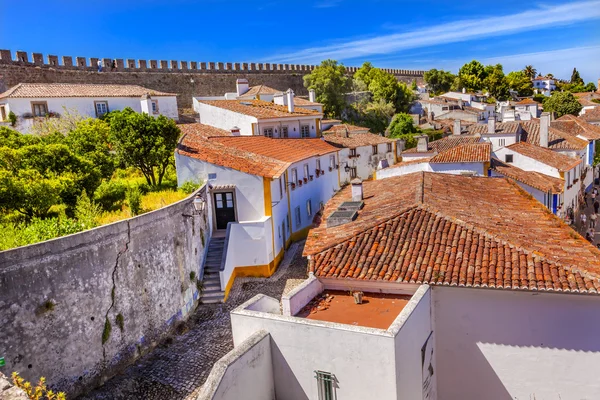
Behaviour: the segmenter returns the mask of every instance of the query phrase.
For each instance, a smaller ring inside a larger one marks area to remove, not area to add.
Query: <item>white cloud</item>
[[[572,24],[578,22],[600,18],[600,1],[596,0],[569,3],[556,6],[541,7],[516,14],[478,19],[461,20],[422,29],[418,29],[406,32],[378,36],[369,39],[353,40],[346,42],[304,49],[292,53],[275,55],[264,60],[268,62],[317,63],[324,59],[329,58],[344,60],[379,54],[388,54],[402,50],[479,39],[484,37],[497,36],[555,26]]]

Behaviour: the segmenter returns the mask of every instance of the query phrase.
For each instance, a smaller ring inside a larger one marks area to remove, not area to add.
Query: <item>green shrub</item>
[[[98,217],[102,214],[99,206],[89,199],[85,190],[84,190],[80,196],[78,197],[74,213],[75,218],[77,219],[82,226],[83,229],[90,229],[98,226]]]
[[[191,194],[192,193],[200,187],[200,184],[195,183],[192,181],[186,181],[184,184],[183,183],[179,189],[179,190],[187,194]]]
[[[142,194],[137,186],[131,188],[127,190],[127,201],[132,214],[133,215],[139,215],[142,210],[141,208]]]
[[[0,251],[35,243],[78,232],[84,229],[76,219],[70,218],[64,216],[44,219],[34,218],[28,223],[23,222],[17,223],[12,222],[0,223]]]
[[[10,111],[8,115],[8,119],[10,123],[11,127],[15,127],[17,119],[17,118],[16,114],[12,111]]]
[[[128,188],[125,182],[119,180],[103,181],[94,193],[94,202],[100,205],[104,210],[108,211],[117,209],[121,207],[125,199],[127,190]]]

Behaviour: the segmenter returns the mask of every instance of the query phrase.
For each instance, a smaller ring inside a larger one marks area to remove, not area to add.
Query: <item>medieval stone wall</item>
[[[178,104],[180,108],[191,107],[193,96],[215,96],[234,91],[236,78],[246,78],[251,85],[263,84],[281,90],[291,88],[299,95],[306,95],[302,77],[315,69],[314,65],[256,63],[237,63],[153,60],[115,59],[116,68],[111,68],[113,59],[101,59],[104,63],[103,71],[98,73],[97,58],[92,58],[64,56],[60,58],[54,55],[45,56],[40,53],[32,53],[31,58],[27,52],[17,51],[14,57],[10,50],[0,50],[0,93],[19,83],[91,83],[114,84],[135,84],[155,90],[178,93]],[[424,71],[417,70],[383,69],[405,82],[422,81]],[[353,74],[359,67],[347,67],[348,74]]]

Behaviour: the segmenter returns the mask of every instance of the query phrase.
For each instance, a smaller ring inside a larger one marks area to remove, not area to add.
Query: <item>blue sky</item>
[[[410,69],[438,68],[456,71],[464,63],[474,59],[487,63],[503,63],[506,72],[531,64],[540,72],[568,79],[573,67],[577,67],[585,81],[596,81],[600,76],[600,0],[568,2],[546,1],[542,3],[507,0],[500,2],[428,0],[413,2],[386,0],[266,0],[140,1],[136,0],[91,2],[64,0],[47,1],[35,0],[22,1],[0,0],[0,48],[48,54],[95,57],[237,62],[317,63],[325,58],[335,58],[347,65],[358,66],[367,60],[379,67]]]

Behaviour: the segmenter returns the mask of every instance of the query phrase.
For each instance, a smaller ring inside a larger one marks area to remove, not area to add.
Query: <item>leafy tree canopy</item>
[[[409,114],[403,113],[397,113],[393,118],[389,126],[389,137],[396,138],[406,134],[415,133],[418,131],[414,124],[413,118]]]
[[[582,106],[572,93],[568,92],[562,92],[554,91],[550,97],[545,100],[544,105],[544,111],[553,112],[557,113],[557,117],[560,117],[564,115],[569,114],[577,116],[581,110]]]
[[[506,82],[509,88],[513,90],[517,91],[519,96],[531,96],[533,93],[533,88],[531,80],[528,76],[524,71],[512,71],[506,75]]]
[[[521,71],[529,80],[533,80],[536,77],[537,71],[532,65],[528,65],[524,67],[525,68]]]
[[[425,72],[424,77],[425,82],[427,83],[431,91],[437,94],[446,92],[450,91],[454,83],[456,76],[448,71],[433,69]]]
[[[346,74],[346,68],[341,64],[334,60],[329,59],[324,61],[309,74],[304,76],[304,86],[309,89],[314,89],[316,93],[318,102],[323,104],[324,114],[329,117],[339,117],[345,107],[345,102],[344,95],[349,89],[350,80]]]
[[[146,179],[148,184],[154,186],[161,184],[167,168],[172,161],[175,148],[180,134],[180,130],[173,120],[161,115],[156,118],[144,113],[137,113],[130,108],[125,108],[124,110],[110,112],[106,118],[110,125],[110,140],[119,160],[126,165],[134,167],[140,170]]]
[[[571,77],[570,82],[571,84],[580,85],[584,86],[584,82],[583,80],[580,76],[579,72],[574,67]]]
[[[503,71],[503,68],[501,64],[497,64],[495,65],[489,65],[485,67],[485,77],[483,83],[483,85],[494,98],[501,101],[509,99],[509,86]]]
[[[486,77],[486,71],[484,66],[479,62],[474,60],[460,67],[458,75],[459,76],[461,85],[468,90],[473,91],[479,90],[483,89],[484,85],[484,81]]]

